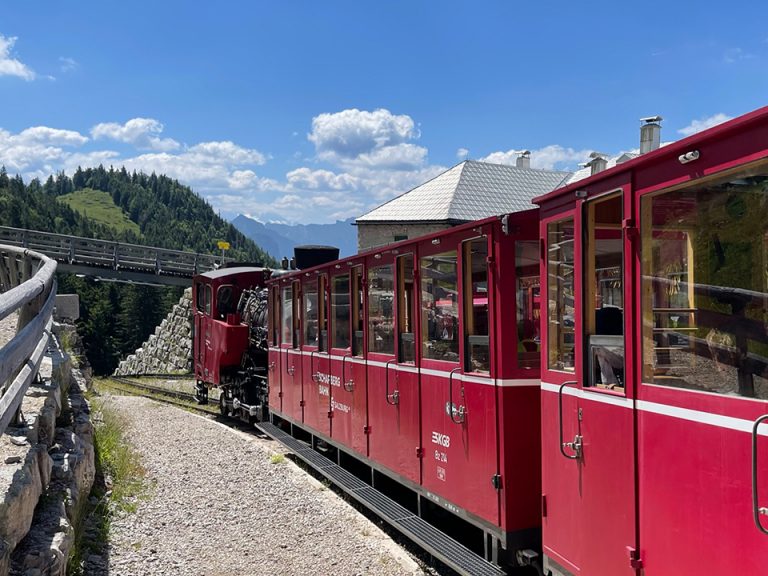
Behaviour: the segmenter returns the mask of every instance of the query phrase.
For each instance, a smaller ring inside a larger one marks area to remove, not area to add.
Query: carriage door
[[[632,350],[631,330],[627,330],[628,323],[627,312],[633,308],[626,305],[627,287],[624,280],[631,261],[622,224],[625,220],[622,192],[598,197],[583,204],[582,220],[581,329],[577,326],[576,334],[584,334],[583,344],[576,352],[582,354],[576,370],[581,376],[581,391],[577,404],[581,446],[565,447],[564,451],[579,469],[581,483],[581,573],[589,575],[635,575],[636,518],[635,511],[635,428],[633,410],[634,382],[628,381],[631,371],[625,350]]]

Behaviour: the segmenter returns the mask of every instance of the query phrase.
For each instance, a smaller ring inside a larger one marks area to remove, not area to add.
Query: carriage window
[[[490,374],[489,317],[488,284],[488,240],[484,237],[465,242],[463,246],[463,277],[465,346],[465,371]]]
[[[316,282],[311,282],[303,285],[302,296],[303,303],[302,308],[304,328],[304,337],[303,344],[309,346],[318,346],[320,339],[319,328],[320,316],[318,302],[318,287]]]
[[[267,316],[269,336],[271,345],[277,345],[279,341],[279,336],[276,318],[278,318],[278,295],[277,288],[273,287],[269,291],[268,313]]]
[[[364,301],[363,288],[362,267],[358,266],[353,269],[352,282],[353,282],[352,293],[352,310],[353,344],[352,353],[356,356],[362,356],[364,351],[364,318],[363,309]]]
[[[372,352],[394,354],[394,279],[391,265],[372,268],[368,271],[368,337],[369,341],[368,350]]]
[[[227,314],[234,313],[236,310],[237,302],[235,302],[234,287],[231,285],[223,285],[218,287],[216,297],[216,305],[218,317],[223,320],[226,319]]]
[[[397,258],[398,280],[398,314],[399,362],[410,363],[415,363],[414,312],[414,304],[415,296],[413,272],[414,264],[414,258],[411,254]]]
[[[203,313],[205,309],[205,285],[202,283],[196,283],[196,309],[198,313]]]
[[[327,287],[327,276],[324,275],[319,277],[319,295],[318,314],[319,318],[318,322],[319,330],[319,342],[318,344],[319,350],[328,350],[328,303],[329,305],[328,299],[329,295]]]
[[[204,306],[205,314],[210,317],[212,310],[212,287],[209,285],[205,285],[205,301]]]
[[[517,347],[518,365],[522,368],[540,368],[540,304],[539,247],[539,243],[535,241],[518,241],[516,245],[516,310],[518,343]]]
[[[293,343],[293,307],[293,290],[291,286],[282,287],[281,309],[282,313],[281,320],[282,334],[281,343]]]
[[[588,343],[588,375],[585,385],[624,391],[625,385],[624,352],[623,259],[622,208],[622,194],[616,194],[588,203],[587,208],[587,230],[585,246],[584,271],[585,277],[584,320]]]
[[[641,201],[642,257],[643,382],[768,400],[768,170],[764,167],[706,183],[699,183],[687,188],[643,197]]]
[[[331,309],[333,328],[333,340],[332,347],[345,349],[350,347],[350,279],[349,275],[335,276],[332,280]]]
[[[547,306],[548,340],[547,345],[548,365],[550,369],[574,372],[574,227],[572,217],[564,220],[547,224]]]
[[[458,290],[457,267],[457,251],[448,252],[420,259],[422,315],[422,346],[424,358],[459,362],[459,351],[457,334],[458,328]]]

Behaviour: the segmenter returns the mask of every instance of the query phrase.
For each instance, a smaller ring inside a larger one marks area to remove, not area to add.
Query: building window
[[[408,235],[406,234],[395,234],[394,237],[394,242],[398,242],[400,241],[407,240],[408,239]]]

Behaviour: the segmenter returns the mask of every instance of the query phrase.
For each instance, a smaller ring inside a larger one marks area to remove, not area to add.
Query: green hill
[[[93,221],[109,227],[120,233],[132,233],[140,237],[141,233],[138,224],[132,221],[124,211],[114,203],[111,195],[104,191],[85,188],[59,197],[56,199],[82,215]]]

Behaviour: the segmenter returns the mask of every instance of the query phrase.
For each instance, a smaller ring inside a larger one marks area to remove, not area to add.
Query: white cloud
[[[352,190],[357,189],[360,183],[360,179],[347,173],[337,174],[327,170],[312,170],[306,167],[303,167],[287,173],[286,178],[289,185],[296,189],[313,190],[325,189],[332,190]]]
[[[531,150],[531,167],[546,170],[560,170],[573,169],[579,162],[583,162],[590,154],[591,150],[576,150],[572,148],[555,144],[553,145],[548,145],[536,150]],[[515,150],[493,152],[480,160],[487,162],[511,165],[515,165],[519,152]]]
[[[457,159],[462,160],[464,160],[468,158],[469,154],[469,150],[466,148],[461,148],[457,149],[456,155]]]
[[[68,146],[81,146],[88,142],[89,139],[76,131],[52,128],[43,126],[39,126],[26,129],[14,137],[16,141],[26,143],[35,143]]]
[[[687,126],[676,131],[684,136],[689,136],[707,129],[732,119],[732,117],[722,113],[718,113],[708,117],[694,120]]]
[[[734,47],[726,50],[723,55],[723,61],[728,64],[736,63],[737,61],[753,59],[756,57],[754,54],[750,53],[739,47]]]
[[[356,109],[349,109],[334,113],[323,113],[312,119],[312,130],[307,137],[314,144],[319,159],[338,164],[343,163],[349,164],[359,161],[372,166],[378,159],[386,163],[394,156],[404,156],[403,151],[413,159],[413,149],[420,148],[406,143],[420,136],[413,120],[408,115],[394,115],[386,109],[379,109],[372,111],[363,111]],[[422,149],[416,156],[426,156],[426,150]],[[413,148],[402,148],[407,145]]]
[[[178,142],[170,138],[161,138],[157,136],[165,130],[163,124],[152,118],[139,118],[128,120],[124,125],[112,122],[98,124],[91,129],[91,134],[94,139],[110,139],[129,144],[143,150],[152,150],[166,152],[177,150],[180,146]]]
[[[65,73],[76,70],[79,66],[78,62],[72,58],[68,57],[59,57],[60,69],[61,72]]]
[[[264,155],[256,150],[244,148],[237,145],[230,141],[212,141],[197,144],[189,148],[188,154],[199,158],[203,161],[211,162],[224,161],[237,165],[244,164],[256,164],[261,165],[265,163],[266,159]]]
[[[16,76],[30,82],[36,78],[36,73],[30,68],[17,59],[12,56],[11,51],[18,37],[7,37],[0,34],[0,76]]]

